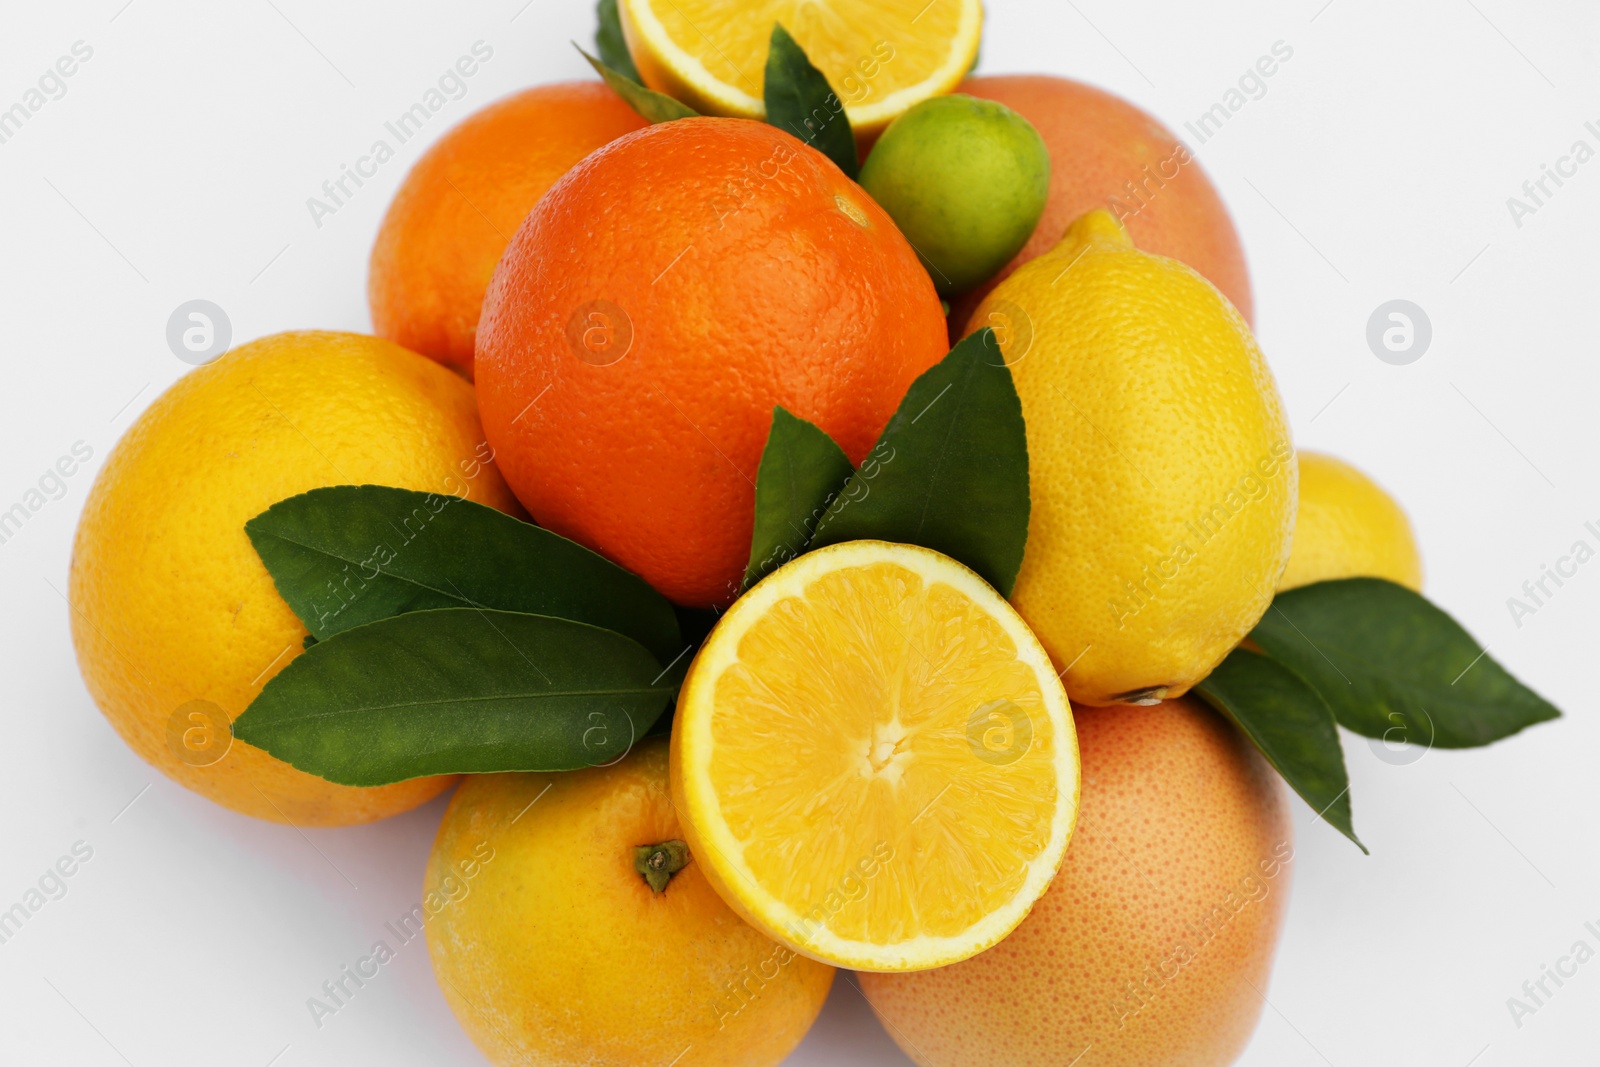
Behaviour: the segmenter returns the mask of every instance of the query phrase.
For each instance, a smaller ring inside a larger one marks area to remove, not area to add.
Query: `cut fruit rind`
[[[810,552],[768,576],[728,610],[700,651],[681,690],[673,729],[671,789],[694,856],[727,902],[762,932],[815,959],[860,970],[903,971],[952,964],[997,943],[1020,922],[1056,873],[1075,823],[1079,791],[1078,755],[1069,702],[1044,650],[1010,606],[973,571],[931,549],[858,540]]]
[[[952,90],[969,71],[976,57],[982,28],[982,6],[978,0],[852,0],[845,15],[821,0],[621,0],[618,11],[629,51],[646,85],[679,99],[702,113],[750,118],[764,118],[763,79],[772,24],[782,23],[829,80],[858,136],[873,135],[917,101]]]

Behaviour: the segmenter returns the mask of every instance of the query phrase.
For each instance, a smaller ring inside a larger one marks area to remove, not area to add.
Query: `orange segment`
[[[703,113],[752,118],[764,117],[763,92],[765,65],[773,24],[780,21],[829,80],[858,135],[875,134],[915,102],[952,89],[973,65],[981,35],[982,11],[979,0],[622,0],[619,10],[630,52],[646,84],[681,99]]]
[[[734,605],[708,640],[687,678],[674,726],[674,791],[695,855],[732,905],[768,935],[823,961],[865,970],[912,970],[954,962],[995,943],[1020,921],[1056,871],[1075,819],[1078,790],[1077,752],[1069,705],[1045,653],[1010,606],[970,570],[930,549],[855,541],[811,553],[777,571]]]

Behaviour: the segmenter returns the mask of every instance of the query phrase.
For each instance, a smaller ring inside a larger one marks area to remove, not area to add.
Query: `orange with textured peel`
[[[752,541],[755,474],[776,405],[819,425],[859,464],[913,380],[947,352],[941,308],[930,279],[889,216],[823,155],[770,125],[739,119],[689,118],[651,126],[597,151],[555,185],[531,213],[502,259],[486,300],[478,337],[477,384],[484,425],[507,480],[538,523],[607,555],[683,605],[725,603],[737,593]]]
[[[179,379],[135,421],[106,461],[85,504],[75,540],[69,587],[73,638],[85,683],[108,720],[133,750],[177,782],[237,811],[275,821],[324,826],[365,822],[404,811],[438,794],[452,778],[424,778],[373,788],[334,785],[230,737],[229,726],[274,674],[299,655],[307,631],[281,597],[243,529],[246,521],[280,500],[326,485],[371,483],[462,496],[512,512],[517,505],[492,464],[478,423],[470,385],[435,362],[382,340],[353,334],[302,332],[273,335],[242,346]]]
[[[429,858],[422,907],[429,950],[442,993],[465,1030],[493,1064],[584,1067],[773,1067],[797,1045],[820,1012],[835,971],[775,943],[742,921],[712,890],[698,856],[683,850],[682,831],[669,793],[667,744],[652,738],[616,764],[557,774],[470,775],[452,799]]]
[[[582,81],[539,86],[499,99],[451,128],[421,156],[400,186],[384,218],[369,261],[368,300],[376,334],[456,368],[471,377],[476,330],[483,298],[498,260],[520,224],[544,192],[582,158],[617,137],[643,127],[647,123],[602,82]]]

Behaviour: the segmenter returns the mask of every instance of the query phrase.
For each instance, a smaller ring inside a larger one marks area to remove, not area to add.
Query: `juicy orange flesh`
[[[879,101],[895,90],[923,81],[946,60],[946,44],[956,39],[962,6],[952,0],[855,0],[838,10],[825,0],[670,0],[647,0],[669,38],[697,60],[713,78],[759,99],[763,94],[765,66],[773,24],[780,21],[824,74],[847,107],[856,108]]]
[[[1000,625],[962,592],[895,564],[879,563],[829,572],[752,623],[738,644],[738,659],[715,680],[710,767],[723,815],[758,883],[801,916],[800,923],[823,925],[842,938],[892,945],[920,935],[956,936],[1016,896],[1030,862],[1047,847],[1057,795],[1054,737],[1035,672],[1017,660],[1016,644]],[[788,752],[788,762],[775,768],[772,753]]]

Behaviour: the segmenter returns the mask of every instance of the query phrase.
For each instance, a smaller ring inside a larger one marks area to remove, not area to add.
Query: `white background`
[[[1580,138],[1600,150],[1600,15],[1582,0],[1258,0],[1234,3],[991,0],[982,70],[1066,73],[1126,95],[1181,132],[1279,39],[1294,48],[1292,60],[1198,154],[1231,208],[1251,259],[1260,339],[1278,375],[1300,445],[1337,452],[1372,473],[1408,506],[1423,545],[1430,595],[1568,715],[1495,747],[1390,765],[1347,736],[1355,813],[1370,859],[1297,806],[1298,852],[1289,920],[1249,1065],[1592,1065],[1600,1051],[1600,961],[1589,963],[1518,1029],[1505,1001],[1600,924],[1595,673],[1600,633],[1600,561],[1592,562],[1518,628],[1505,602],[1600,520],[1597,443],[1600,160],[1592,161],[1517,227],[1505,201]],[[95,855],[0,953],[0,1059],[8,1063],[268,1065],[481,1063],[435,989],[424,947],[415,942],[318,1031],[304,1002],[413,904],[441,803],[362,829],[303,832],[234,815],[173,785],[125,750],[88,698],[75,668],[63,598],[71,534],[94,472],[135,414],[188,368],[167,350],[164,323],[178,303],[201,296],[227,309],[237,342],[287,328],[367,329],[365,257],[390,194],[422,146],[469,112],[523,85],[588,75],[568,40],[592,40],[587,0],[311,4],[308,0],[7,2],[0,14],[0,107],[8,106],[79,39],[94,56],[0,153],[0,311],[5,361],[0,448],[0,509],[14,503],[79,439],[95,458],[0,551],[6,730],[0,752],[0,907],[9,906],[80,839]],[[305,203],[480,38],[495,50],[468,88],[338,213],[316,228]],[[904,1064],[844,980],[794,1064]],[[1363,339],[1369,314],[1393,297],[1420,304],[1434,325],[1431,349],[1409,367],[1380,363]]]

